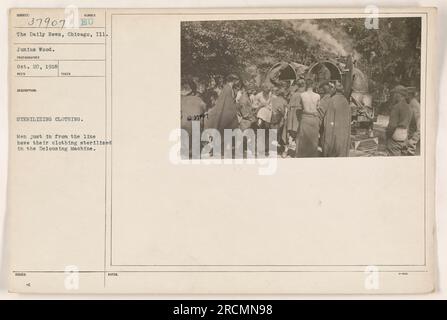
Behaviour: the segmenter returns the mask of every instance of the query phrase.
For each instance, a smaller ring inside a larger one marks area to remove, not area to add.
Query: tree
[[[196,77],[205,82],[214,77],[223,77],[231,73],[242,75],[250,69],[262,74],[278,61],[292,61],[308,65],[322,58],[340,58],[336,51],[332,50],[331,46],[342,46],[347,53],[357,52],[357,66],[367,74],[373,84],[389,83],[393,85],[399,83],[418,86],[420,79],[420,60],[421,18],[380,18],[378,30],[365,28],[364,19],[329,19],[307,20],[249,20],[182,22],[181,35],[181,59],[182,77]],[[313,28],[307,30],[301,27],[305,21]]]

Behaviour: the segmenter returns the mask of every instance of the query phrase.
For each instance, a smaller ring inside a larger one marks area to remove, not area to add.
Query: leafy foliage
[[[367,74],[373,86],[379,86],[386,82],[390,85],[400,83],[419,87],[420,71],[421,18],[380,18],[378,30],[365,28],[364,19],[279,20],[202,21],[190,22],[182,22],[181,37],[181,57],[182,77],[197,77],[202,82],[207,83],[210,79],[220,78],[232,73],[247,77],[263,74],[270,66],[279,61],[292,61],[308,65],[322,58],[341,58],[339,54],[330,49],[323,39],[300,27],[303,20],[316,25],[319,33],[326,33],[343,47],[348,54],[357,53],[357,66]]]

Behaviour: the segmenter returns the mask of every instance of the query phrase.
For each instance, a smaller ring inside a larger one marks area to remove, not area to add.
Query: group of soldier
[[[208,99],[209,107],[198,94],[194,93],[191,82],[182,83],[181,111],[182,127],[188,134],[192,136],[192,121],[200,121],[204,129],[215,129],[222,133],[223,138],[225,129],[255,130],[266,129],[270,132],[277,132],[275,142],[283,157],[343,157],[348,156],[350,143],[350,120],[351,116],[349,104],[343,93],[343,85],[339,82],[326,82],[318,86],[310,79],[299,79],[289,87],[264,84],[258,92],[254,86],[246,85],[235,75],[229,75],[226,79],[225,84],[218,94],[211,94]]]
[[[288,86],[265,84],[258,88],[252,85],[247,85],[235,75],[228,75],[223,86],[211,91],[205,96],[198,94],[193,81],[182,81],[181,114],[182,129],[192,138],[192,121],[198,121],[203,129],[216,129],[223,138],[225,129],[255,130],[264,129],[269,133],[276,132],[275,145],[283,157],[348,157],[351,145],[351,106],[345,94],[343,84],[339,81],[327,81],[317,84],[311,79],[300,78]],[[419,103],[410,89],[399,85],[392,90],[392,104],[388,126],[386,130],[386,145],[387,153],[392,156],[414,154],[419,140]],[[270,152],[271,144],[266,146],[266,153]],[[412,124],[416,124],[417,128],[411,131]]]

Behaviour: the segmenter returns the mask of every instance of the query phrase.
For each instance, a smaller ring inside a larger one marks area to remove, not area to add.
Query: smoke
[[[291,22],[295,30],[307,33],[310,37],[309,41],[311,41],[315,44],[319,44],[325,50],[334,54],[344,56],[348,55],[347,51],[345,48],[345,46],[326,31],[322,29],[320,29],[318,25],[306,20],[305,22],[293,21]]]

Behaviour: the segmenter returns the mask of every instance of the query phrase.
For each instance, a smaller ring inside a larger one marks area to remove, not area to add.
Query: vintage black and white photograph
[[[442,297],[442,270],[446,270],[445,223],[447,203],[444,195],[447,151],[441,147],[447,134],[447,107],[442,89],[446,87],[445,40],[441,33],[447,23],[445,8],[372,3],[360,5],[297,2],[286,8],[277,3],[231,3],[216,5],[136,8],[116,7],[5,8],[5,58],[4,104],[6,132],[4,183],[5,223],[4,296],[93,295],[128,295],[204,297],[285,297],[295,298],[318,297]],[[239,320],[253,315],[286,318],[278,307],[262,302],[219,304],[170,303],[164,314],[182,318],[228,316]]]
[[[349,18],[298,20],[249,20],[185,21],[181,23],[181,100],[182,158],[203,158],[216,157],[243,158],[272,156],[285,158],[326,157],[415,156],[420,155],[420,125],[421,111],[420,100],[421,78],[421,17],[395,17],[367,21],[363,18]]]

